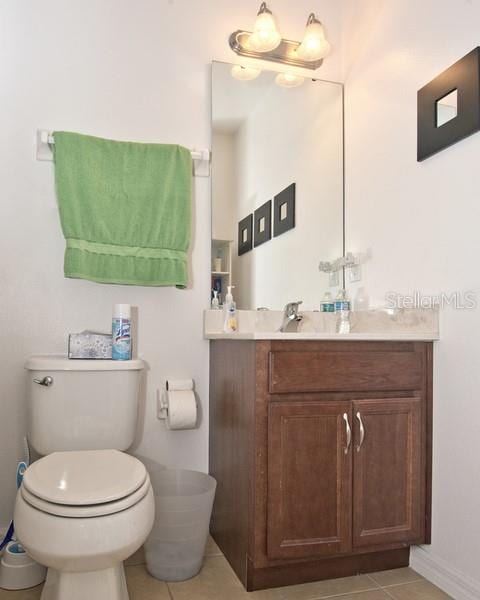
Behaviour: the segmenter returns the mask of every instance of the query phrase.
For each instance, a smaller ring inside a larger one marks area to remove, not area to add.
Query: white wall
[[[235,152],[233,135],[229,133],[217,132],[212,133],[212,167],[212,238],[222,240],[233,240],[235,233],[235,224],[232,216],[235,212]]]
[[[480,168],[480,137],[478,133],[421,163],[416,163],[416,90],[479,44],[480,3],[471,1],[429,0],[346,0],[344,38],[345,46],[347,183],[346,228],[347,249],[353,251],[371,249],[372,258],[363,269],[364,285],[374,304],[384,304],[386,292],[392,290],[405,294],[417,290],[426,293],[480,290],[478,259],[480,252]],[[479,551],[480,519],[479,437],[480,403],[477,398],[480,387],[480,312],[448,309],[442,315],[441,340],[436,349],[434,406],[433,544],[424,548],[435,563],[459,571],[461,580],[477,587],[475,598],[480,596]]]
[[[3,0],[0,21],[0,123],[2,134],[0,144],[1,195],[0,206],[0,303],[1,335],[0,358],[2,380],[0,402],[0,524],[9,521],[14,497],[14,471],[25,429],[24,414],[25,403],[23,361],[29,353],[65,351],[67,333],[88,327],[108,330],[112,302],[126,302],[140,307],[139,353],[150,363],[143,437],[138,452],[167,464],[202,469],[207,468],[208,440],[208,343],[202,339],[202,311],[209,304],[210,236],[210,180],[195,179],[192,287],[185,291],[168,288],[115,287],[62,278],[63,242],[55,202],[52,164],[34,161],[35,130],[39,127],[72,130],[120,139],[179,143],[191,147],[210,147],[210,60],[230,60],[235,57],[226,43],[231,30],[250,27],[258,8],[258,0],[136,0],[43,0]],[[155,416],[155,391],[166,377],[193,376],[203,407],[203,423],[198,431],[167,432]],[[279,24],[286,37],[300,38],[311,2],[272,0],[271,7],[279,16]],[[328,0],[321,8],[335,51],[322,69],[322,77],[339,79],[341,66],[340,39],[340,16],[336,0]]]

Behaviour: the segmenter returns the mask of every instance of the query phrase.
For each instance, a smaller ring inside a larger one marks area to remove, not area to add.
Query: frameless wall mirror
[[[318,261],[335,259],[343,255],[343,86],[339,83],[307,79],[291,88],[278,85],[278,72],[262,71],[254,80],[239,80],[231,76],[232,64],[214,62],[212,71],[212,289],[217,289],[222,303],[228,285],[235,285],[234,295],[239,309],[255,309],[259,307],[281,310],[288,301],[303,299],[305,310],[319,309],[320,300],[328,286],[328,276],[318,270]]]
[[[446,95],[439,99],[436,103],[436,123],[437,127],[439,127],[455,118],[458,113],[458,93],[457,88]]]

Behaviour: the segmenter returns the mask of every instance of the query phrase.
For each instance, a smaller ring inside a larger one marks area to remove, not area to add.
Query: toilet
[[[140,380],[144,364],[141,360],[120,361],[102,360],[72,360],[59,356],[32,356],[27,361],[28,440],[31,446],[41,457],[27,469],[16,499],[14,517],[16,535],[31,557],[49,568],[41,600],[129,600],[122,563],[143,544],[152,528],[154,517],[154,499],[149,476],[143,464],[136,458],[123,452],[133,444],[137,423]]]

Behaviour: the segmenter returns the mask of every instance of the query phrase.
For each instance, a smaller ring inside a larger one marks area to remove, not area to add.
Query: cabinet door
[[[270,558],[292,558],[325,555],[347,552],[351,549],[351,522],[352,446],[349,442],[352,424],[351,402],[273,402],[269,404],[268,427],[268,478],[267,553]]]
[[[404,398],[406,399],[362,400],[353,402],[354,441],[353,535],[353,547],[361,547],[402,542],[415,542],[421,537],[423,528],[422,516],[424,512],[424,493],[421,469],[422,462],[421,403],[419,398]]]

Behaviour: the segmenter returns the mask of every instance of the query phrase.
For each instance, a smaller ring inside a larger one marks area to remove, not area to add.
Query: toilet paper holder
[[[194,383],[193,379],[186,379],[184,380],[166,380],[164,385],[161,390],[158,390],[157,395],[157,419],[164,420],[168,418],[168,408],[167,391],[194,391]]]

